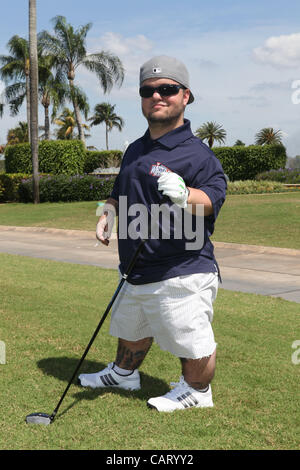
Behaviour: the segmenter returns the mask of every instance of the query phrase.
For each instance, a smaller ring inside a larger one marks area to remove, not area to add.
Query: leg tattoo
[[[116,359],[115,363],[120,367],[129,370],[131,370],[139,368],[148,352],[152,344],[153,338],[145,338],[145,339],[135,342],[126,341],[122,339],[119,340]]]

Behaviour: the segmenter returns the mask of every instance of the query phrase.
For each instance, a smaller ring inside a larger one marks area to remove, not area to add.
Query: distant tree
[[[11,111],[13,115],[17,114],[19,108],[25,99],[26,101],[27,122],[30,123],[30,69],[29,46],[29,41],[26,39],[15,34],[9,41],[7,45],[10,55],[0,55],[0,77],[6,85],[6,87],[3,93],[6,103],[8,103]]]
[[[276,131],[272,128],[262,128],[255,136],[255,143],[256,145],[275,144],[282,144],[282,132],[279,130]]]
[[[102,51],[102,52],[90,54],[87,53],[86,36],[92,25],[93,24],[89,23],[76,29],[70,24],[68,24],[66,18],[62,16],[57,16],[53,18],[54,28],[54,36],[46,31],[40,33],[39,37],[45,51],[52,55],[56,58],[55,65],[58,72],[65,74],[69,82],[76,122],[78,129],[79,137],[83,142],[85,141],[84,134],[81,123],[81,116],[74,88],[75,72],[80,65],[96,75],[104,92],[109,91],[114,84],[122,84],[124,77],[124,71],[122,63],[118,57],[110,53]]]
[[[124,122],[122,118],[115,113],[114,114],[115,105],[111,105],[110,103],[100,103],[95,106],[94,111],[94,115],[88,119],[91,122],[91,126],[99,125],[100,124],[105,123],[106,129],[106,146],[107,150],[109,149],[108,144],[108,135],[115,126],[121,132],[124,125]]]
[[[201,139],[207,141],[210,148],[212,148],[215,142],[220,143],[224,143],[226,138],[226,132],[222,127],[222,125],[220,125],[215,122],[207,122],[200,127],[196,130],[195,135]]]
[[[238,141],[237,139],[234,145],[235,146],[245,146],[245,143],[242,141],[238,139]]]
[[[44,109],[44,133],[43,138],[48,141],[50,137],[50,127],[49,108],[52,104],[52,113],[51,117],[52,123],[55,118],[58,111],[65,106],[66,102],[72,102],[72,97],[69,85],[64,75],[58,73],[54,75],[53,70],[54,57],[50,55],[44,56],[43,53],[40,57],[40,62],[43,66],[40,68],[39,83],[39,89],[40,101]],[[80,111],[87,115],[89,108],[88,100],[86,95],[78,86],[74,86],[73,92],[76,97],[77,104]]]
[[[58,127],[56,131],[56,135],[57,139],[62,140],[71,140],[79,138],[79,134],[76,134],[75,131],[77,126],[76,123],[75,115],[74,111],[70,110],[69,108],[65,107],[60,115],[53,121]],[[89,129],[89,126],[83,123],[82,124],[83,129]],[[85,134],[85,137],[88,137],[90,135]]]
[[[19,124],[17,127],[9,129],[7,135],[7,145],[13,145],[15,144],[29,142],[28,127],[28,126],[27,122],[19,122]]]

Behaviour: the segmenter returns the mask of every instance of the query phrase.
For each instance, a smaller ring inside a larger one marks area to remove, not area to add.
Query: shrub
[[[0,175],[0,202],[3,202],[4,199],[5,189],[4,185],[1,178],[1,173]]]
[[[279,182],[269,181],[261,181],[246,180],[242,181],[229,182],[227,189],[227,194],[252,194],[273,193],[282,192],[287,191],[283,184]]]
[[[0,173],[0,202],[14,201],[18,201],[18,188],[22,181],[31,178],[31,175],[25,174],[14,174]]]
[[[257,174],[272,169],[278,169],[285,166],[287,157],[285,147],[277,144],[278,145],[251,146],[217,147],[212,149],[222,164],[224,171],[229,177],[230,181],[254,179]]]
[[[108,151],[86,151],[86,156],[84,166],[84,173],[92,173],[95,169],[100,168],[119,167],[121,163],[123,152],[119,150],[112,150]]]
[[[85,158],[85,148],[83,143],[79,140],[65,141],[58,141],[43,141],[39,143],[39,172],[44,173],[72,175],[83,173]],[[27,173],[32,174],[32,164],[30,144],[28,143],[6,146],[5,152],[6,172],[9,173]]]
[[[115,177],[105,178],[89,175],[79,176],[55,175],[40,177],[39,185],[40,195],[40,202],[61,202],[86,201],[106,199],[110,194],[112,190]],[[19,198],[20,202],[33,202],[33,194],[32,179],[30,179],[21,183],[19,187]]]
[[[300,169],[289,169],[281,168],[278,170],[271,170],[266,172],[260,173],[254,178],[258,181],[270,180],[275,181],[276,181],[288,184],[295,184],[300,183]]]

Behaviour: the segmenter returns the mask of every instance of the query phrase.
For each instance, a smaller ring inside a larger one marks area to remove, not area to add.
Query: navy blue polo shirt
[[[164,280],[181,275],[185,275],[203,272],[215,272],[217,268],[213,245],[209,238],[214,233],[214,224],[221,207],[225,200],[227,184],[221,164],[212,151],[198,138],[193,135],[189,121],[185,120],[183,125],[175,129],[156,140],[151,140],[148,128],[144,136],[137,140],[128,147],[123,158],[119,174],[116,178],[111,197],[119,202],[119,196],[127,196],[127,207],[137,203],[145,205],[151,214],[151,204],[159,204],[162,200],[162,194],[158,189],[157,181],[162,171],[173,171],[183,178],[187,186],[204,191],[209,197],[213,206],[213,214],[204,218],[204,242],[202,247],[198,249],[187,250],[184,234],[181,239],[148,239],[128,280],[131,284],[144,284]],[[139,243],[139,239],[133,239],[129,237],[122,239],[118,238],[118,243],[120,262],[120,272],[124,273],[133,254]],[[132,219],[128,215],[128,224]]]

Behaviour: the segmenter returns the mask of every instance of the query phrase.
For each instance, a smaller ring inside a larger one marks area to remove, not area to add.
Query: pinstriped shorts
[[[137,341],[152,336],[162,350],[166,350],[178,357],[195,359],[210,356],[214,351],[216,347],[212,326],[213,314],[213,303],[217,295],[218,285],[218,273],[198,273],[190,275],[180,276],[163,281],[139,285],[135,285],[125,282],[113,306],[111,314],[110,335],[130,341]]]

